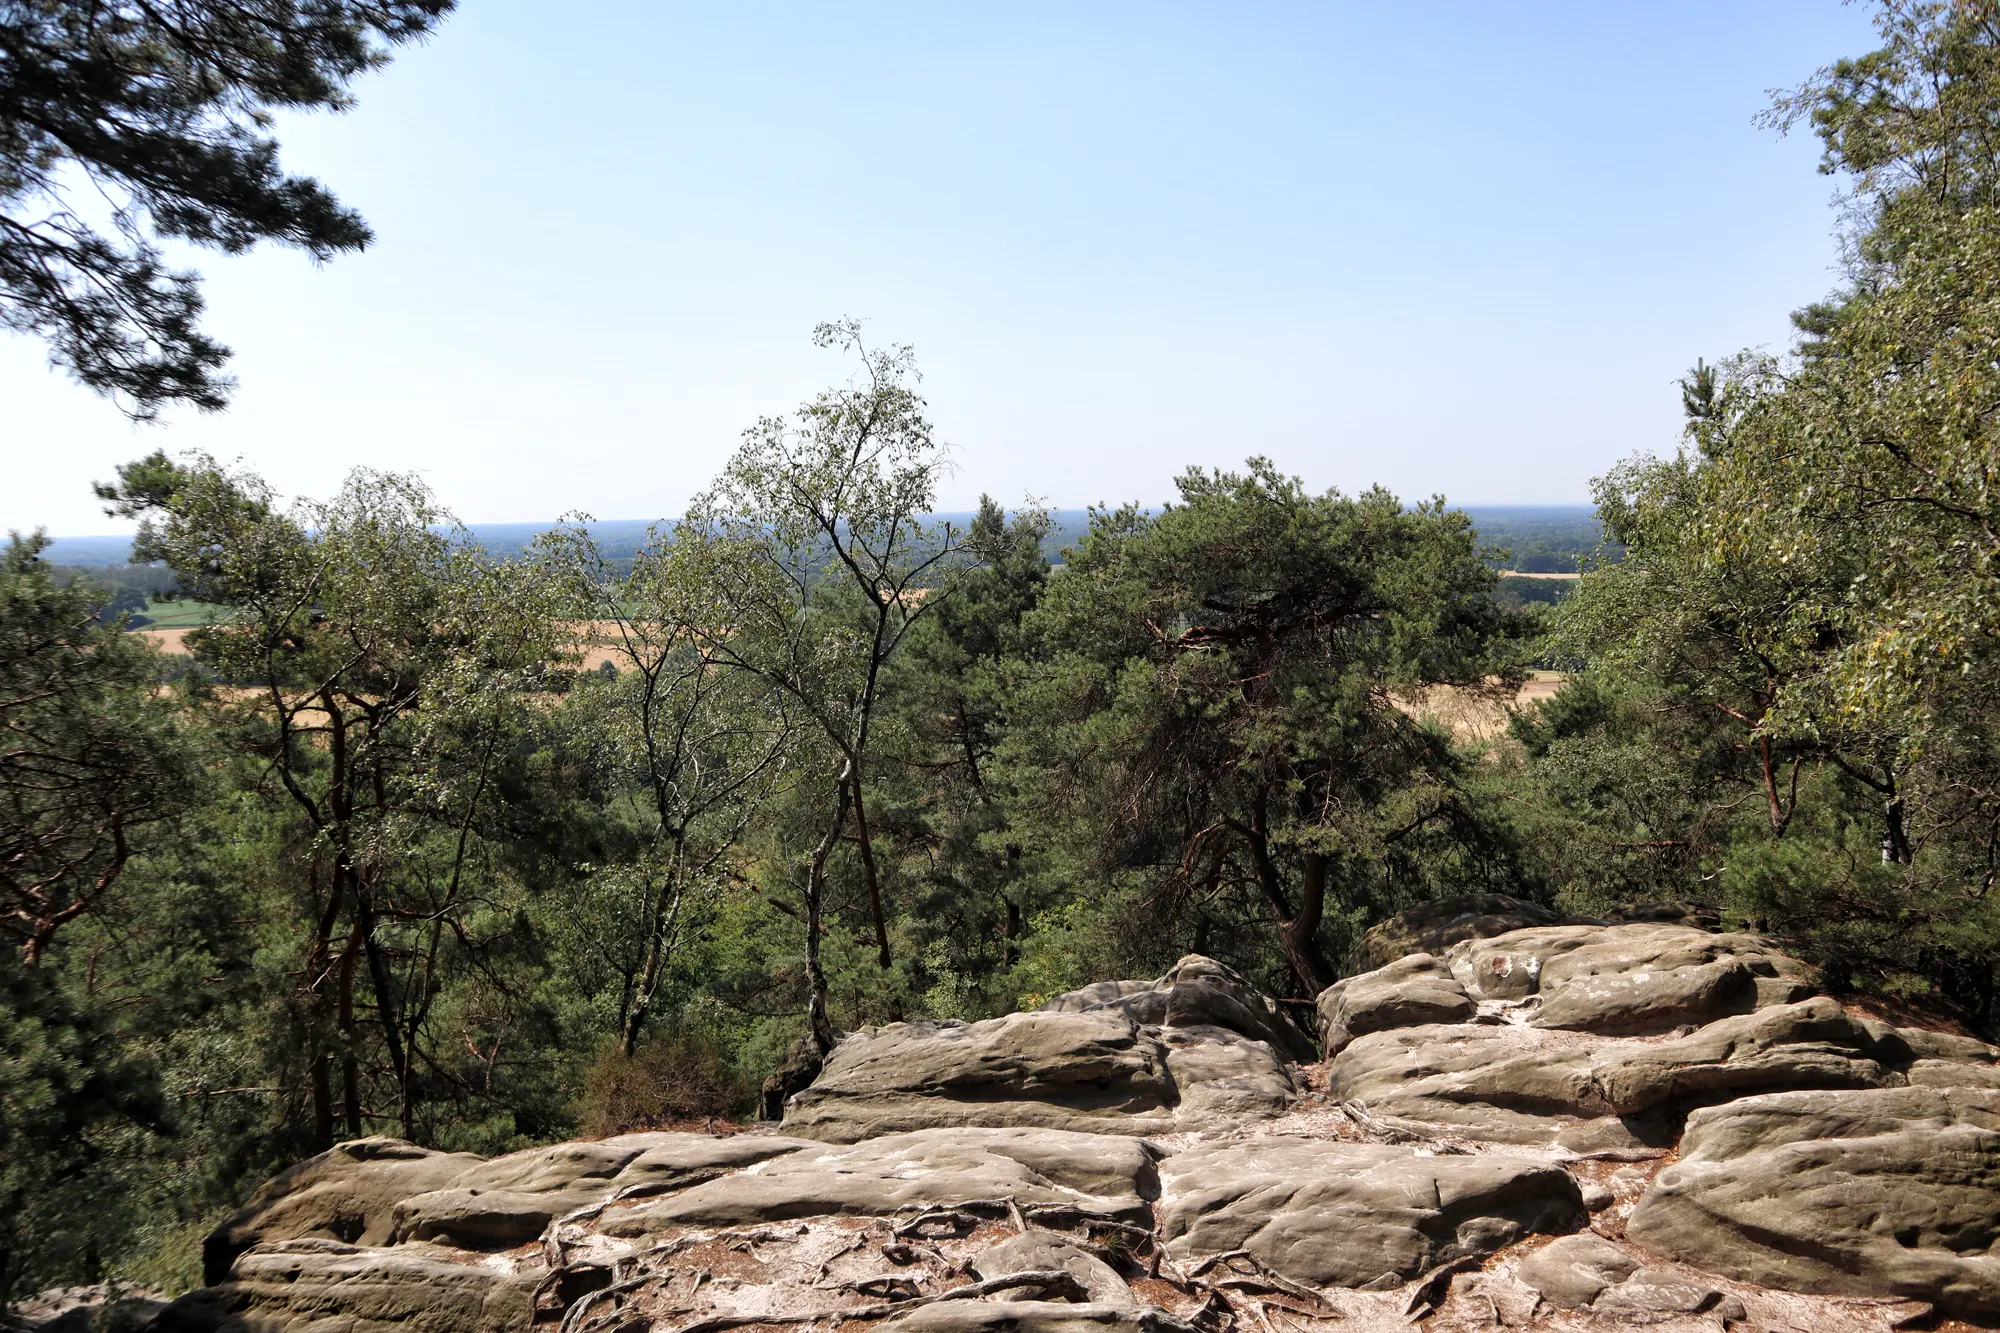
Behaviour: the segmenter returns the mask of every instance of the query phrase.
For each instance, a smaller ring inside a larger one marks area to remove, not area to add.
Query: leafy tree
[[[273,111],[346,110],[352,78],[387,61],[389,47],[423,37],[453,6],[453,0],[157,0],[12,0],[0,8],[0,324],[48,338],[54,361],[95,390],[121,398],[132,415],[145,419],[172,401],[219,409],[231,385],[219,372],[229,352],[198,328],[203,305],[196,274],[171,268],[158,240],[181,240],[240,254],[264,239],[299,247],[320,260],[363,247],[373,238],[365,223],[316,180],[284,173],[268,129]],[[108,199],[108,225],[91,216]]]
[[[1491,598],[1496,576],[1481,562],[1467,518],[1434,502],[1409,511],[1387,492],[1313,495],[1260,458],[1241,473],[1189,471],[1178,480],[1182,500],[1154,517],[1132,507],[1095,513],[1091,531],[1027,619],[1037,656],[1017,669],[1006,748],[1021,830],[1045,830],[1095,883],[1135,879],[1146,887],[1144,931],[1156,950],[1186,923],[1198,949],[1260,917],[1272,923],[1292,992],[1314,993],[1336,977],[1322,933],[1329,906],[1357,910],[1411,891],[1456,856],[1482,840],[1459,792],[1448,742],[1398,707],[1409,691],[1444,682],[1478,692],[1509,680],[1507,624]]]
[[[1824,169],[1850,178],[1847,282],[1832,298],[1798,313],[1800,341],[1789,355],[1749,354],[1696,370],[1683,385],[1690,449],[1674,460],[1631,462],[1599,485],[1606,530],[1632,544],[1625,564],[1591,573],[1556,615],[1570,646],[1656,717],[1692,709],[1729,720],[1735,767],[1706,745],[1678,749],[1684,774],[1707,764],[1713,797],[1688,803],[1675,827],[1627,828],[1622,836],[1702,848],[1687,865],[1689,892],[1726,897],[1739,913],[1807,940],[1838,979],[1965,998],[1981,1022],[1995,1017],[1992,887],[2000,860],[2000,661],[1991,627],[2000,621],[2000,505],[1993,488],[2000,395],[2000,172],[1991,127],[2000,104],[2000,20],[1988,2],[1894,3],[1879,7],[1880,49],[1833,65],[1778,102],[1772,118],[1783,127],[1809,120],[1825,145]],[[1765,811],[1754,826],[1730,819],[1731,787]]]
[[[223,621],[188,637],[196,659],[230,686],[237,743],[264,759],[263,777],[296,819],[304,869],[294,1027],[302,1038],[316,1143],[331,1143],[337,1111],[348,1136],[365,1134],[370,1118],[390,1118],[414,1138],[425,1071],[442,1072],[434,1010],[454,954],[476,967],[487,946],[474,936],[482,819],[491,819],[497,778],[527,696],[544,688],[558,644],[559,584],[535,563],[496,563],[462,537],[418,483],[357,471],[339,498],[282,512],[261,479],[227,473],[205,458],[178,465],[157,454],[121,470],[121,484],[103,489],[121,511],[145,516],[134,553],[166,562],[186,589],[226,610]],[[390,1116],[371,1106],[367,1045],[379,1036],[395,1103]],[[358,975],[364,970],[373,1020],[365,1026]]]
[[[887,666],[916,624],[951,595],[963,535],[949,524],[927,521],[944,457],[914,386],[918,377],[910,348],[867,349],[857,323],[848,321],[816,328],[814,342],[859,356],[861,382],[821,393],[792,419],[766,417],[751,429],[715,484],[693,503],[677,537],[689,578],[714,588],[720,615],[705,633],[715,661],[762,678],[789,696],[827,750],[826,816],[803,862],[810,1036],[823,1052],[834,1043],[820,950],[829,859],[845,837],[857,850],[878,965],[886,970],[894,959],[866,798]]]
[[[973,1016],[986,1003],[972,992],[1016,962],[1039,896],[1029,882],[1025,848],[1010,824],[1011,808],[996,762],[1005,731],[1005,669],[1022,651],[1020,627],[1045,588],[1051,567],[1042,547],[1051,523],[1047,512],[1032,505],[1010,519],[998,504],[983,495],[964,542],[982,563],[961,573],[951,595],[918,624],[893,663],[886,690],[890,740],[873,780],[878,829],[892,849],[905,890],[910,932],[919,936],[924,1008],[942,1016]]]
[[[622,579],[612,577],[585,525],[550,533],[539,554],[569,574],[571,603],[589,614],[590,637],[607,647],[608,677],[580,688],[565,706],[612,756],[625,781],[616,788],[641,811],[641,846],[629,863],[597,869],[615,884],[631,932],[610,944],[621,979],[616,1026],[620,1052],[629,1061],[638,1054],[641,1035],[654,1014],[669,967],[707,902],[723,889],[743,837],[766,801],[789,779],[797,741],[790,696],[764,676],[734,668],[717,652],[723,620],[714,589],[667,535],[656,530]]]
[[[199,789],[198,778],[169,704],[157,696],[163,677],[159,655],[95,613],[93,589],[79,581],[59,584],[41,554],[47,539],[14,537],[0,560],[0,930],[17,944],[26,963],[36,963],[61,928],[98,906],[117,886],[146,834],[180,814]]]

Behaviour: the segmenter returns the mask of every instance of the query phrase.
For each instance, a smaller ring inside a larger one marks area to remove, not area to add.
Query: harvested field
[[[1567,678],[1565,673],[1536,670],[1510,698],[1470,691],[1457,686],[1435,686],[1412,696],[1397,697],[1397,705],[1413,716],[1438,722],[1450,730],[1455,739],[1466,743],[1493,740],[1504,734],[1510,712],[1554,696]]]

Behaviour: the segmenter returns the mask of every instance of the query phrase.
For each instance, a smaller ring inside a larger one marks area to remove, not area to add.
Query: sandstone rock
[[[1500,894],[1475,894],[1443,898],[1424,903],[1389,917],[1367,931],[1347,961],[1346,971],[1357,973],[1382,967],[1412,953],[1443,954],[1449,947],[1463,941],[1499,935],[1529,927],[1556,925],[1566,920],[1562,915],[1542,905]]]
[[[1342,980],[1321,992],[1316,1001],[1323,1053],[1329,1059],[1339,1054],[1355,1037],[1390,1028],[1469,1021],[1477,1008],[1460,983],[1436,956],[1426,953],[1416,953],[1364,974]]]
[[[1115,1306],[1135,1306],[1139,1303],[1124,1279],[1107,1262],[1067,1237],[1043,1230],[1030,1230],[981,1252],[972,1265],[981,1280],[1028,1272],[1066,1271],[1077,1278],[1093,1303]]]
[[[1805,998],[1813,993],[1809,969],[1754,936],[1714,933],[1682,925],[1653,923],[1616,925],[1572,924],[1520,931],[1455,946],[1446,957],[1453,975],[1475,999],[1520,1000],[1540,995],[1539,1024],[1615,1035],[1655,1033]]]
[[[1590,1306],[1604,1290],[1621,1282],[1639,1269],[1639,1262],[1614,1243],[1593,1233],[1564,1236],[1524,1258],[1515,1270],[1516,1277],[1559,1308],[1578,1309]]]
[[[1158,1196],[1157,1148],[1137,1138],[1053,1130],[964,1128],[928,1130],[887,1136],[849,1147],[819,1147],[762,1162],[728,1178],[693,1187],[654,1204],[606,1213],[602,1230],[614,1236],[640,1236],[677,1224],[727,1225],[837,1214],[886,1215],[911,1205],[948,1206],[976,1200],[1010,1199],[1031,1213],[1041,1206],[1061,1206],[1091,1216],[1144,1221],[1151,1217],[1146,1200]]]
[[[1161,1232],[1175,1256],[1192,1257],[1242,1249],[1282,1275],[1308,1283],[1356,1287],[1383,1281],[1401,1282],[1459,1257],[1487,1255],[1531,1232],[1567,1232],[1582,1226],[1586,1217],[1575,1182],[1562,1170],[1515,1158],[1422,1155],[1408,1148],[1275,1136],[1191,1149],[1164,1162]]]
[[[1591,1056],[1602,1040],[1579,1034],[1514,1026],[1440,1025],[1382,1031],[1355,1039],[1330,1065],[1329,1086],[1336,1099],[1357,1101],[1398,1127],[1421,1133],[1444,1133],[1508,1143],[1547,1143],[1575,1117],[1600,1116],[1607,1112],[1591,1083]]]
[[[1723,1319],[1742,1319],[1747,1314],[1741,1302],[1713,1285],[1658,1270],[1641,1270],[1619,1283],[1604,1290],[1591,1305],[1593,1312],[1616,1315],[1639,1322],[1648,1322],[1678,1315],[1689,1315],[1710,1312]]]
[[[18,1301],[0,1312],[0,1328],[12,1333],[141,1333],[168,1303],[159,1293],[121,1283],[98,1284],[48,1289]]]
[[[449,1188],[417,1195],[396,1205],[394,1241],[430,1241],[473,1249],[499,1249],[521,1244],[541,1234],[551,1219],[624,1193],[657,1193],[718,1176],[726,1170],[810,1146],[806,1141],[758,1135],[719,1136],[685,1133],[642,1133],[510,1154],[473,1167],[454,1180]]]
[[[1973,1088],[1906,1087],[1849,1091],[1800,1091],[1748,1098],[1697,1111],[1689,1118],[1680,1161],[1658,1175],[1629,1220],[1629,1237],[1658,1253],[1734,1278],[1792,1291],[1905,1297],[1934,1302],[1947,1310],[1989,1315],[2000,1310],[2000,1158],[2000,1092]]]
[[[391,1239],[397,1203],[417,1194],[443,1187],[483,1160],[472,1154],[443,1154],[392,1138],[378,1137],[349,1141],[285,1170],[257,1190],[244,1207],[220,1224],[204,1241],[204,1281],[212,1285],[225,1280],[236,1257],[258,1243],[315,1237],[365,1245],[383,1245]]]
[[[1449,1132],[1501,1142],[1548,1143],[1571,1131],[1570,1146],[1583,1150],[1576,1121],[1619,1116],[1637,1138],[1649,1112],[1670,1111],[1729,1097],[1800,1088],[1865,1088],[1898,1084],[1914,1054],[1911,1041],[1926,1036],[1853,1016],[1832,1000],[1823,997],[1718,1020],[1683,1037],[1662,1041],[1598,1038],[1582,1033],[1518,1026],[1437,1026],[1384,1031],[1355,1040],[1332,1064],[1329,1083],[1337,1098],[1358,1100],[1373,1112],[1419,1132]]]
[[[230,1280],[181,1297],[161,1312],[153,1326],[154,1333],[406,1333],[519,1333],[531,1327],[534,1278],[466,1260],[460,1252],[418,1243],[383,1249],[360,1247],[323,1239],[300,1239],[260,1245],[237,1258]]]
[[[852,1142],[879,1134],[942,1126],[1010,1125],[1087,1130],[1100,1124],[1111,1132],[1154,1133],[1171,1131],[1176,1093],[1161,1042],[1120,1010],[1100,1010],[1020,1013],[981,1022],[916,1022],[861,1029],[835,1047],[814,1085],[793,1097],[783,1124],[788,1132],[835,1142]]]
[[[1813,991],[1805,968],[1752,936],[1715,934],[1679,925],[1625,925],[1606,928],[1547,958],[1541,967],[1539,1024],[1617,1035],[1653,1033],[1807,998]]]
[[[1136,1134],[1223,1127],[1283,1113],[1296,1092],[1278,1042],[1286,1028],[1267,1001],[1211,960],[1190,956],[1159,982],[1138,990],[1123,982],[1059,997],[1041,1010],[978,1022],[914,1022],[860,1030],[838,1044],[812,1087],[792,1097],[783,1125],[790,1132],[832,1142],[855,1142],[872,1136],[938,1127],[1013,1126]]]
[[[1194,1333],[1192,1326],[1155,1307],[1132,1304],[1077,1304],[1037,1301],[958,1300],[935,1303],[890,1319],[879,1326],[883,1333],[1014,1333]]]
[[[1228,966],[1200,955],[1184,956],[1166,975],[1154,982],[1120,981],[1106,982],[1055,997],[1039,1007],[1043,1012],[1082,1012],[1110,1008],[1121,1010],[1139,1024],[1169,1027],[1222,1028],[1270,1045],[1290,1060],[1310,1061],[1315,1055],[1304,1034],[1282,1016],[1275,1003]]]

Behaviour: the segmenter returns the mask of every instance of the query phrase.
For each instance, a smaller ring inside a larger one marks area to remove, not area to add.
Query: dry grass
[[[1504,735],[1511,712],[1554,696],[1567,678],[1564,672],[1535,671],[1511,697],[1499,697],[1492,693],[1476,692],[1454,686],[1436,686],[1395,699],[1397,706],[1416,718],[1434,721],[1446,727],[1457,741],[1471,743],[1490,741]]]

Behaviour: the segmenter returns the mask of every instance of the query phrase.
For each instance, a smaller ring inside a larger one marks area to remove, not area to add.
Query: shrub
[[[587,1074],[578,1116],[583,1133],[590,1138],[642,1130],[680,1127],[746,1113],[754,1101],[754,1088],[732,1069],[722,1045],[711,1035],[697,1031],[661,1033],[646,1039],[631,1057],[614,1045],[596,1060]]]

